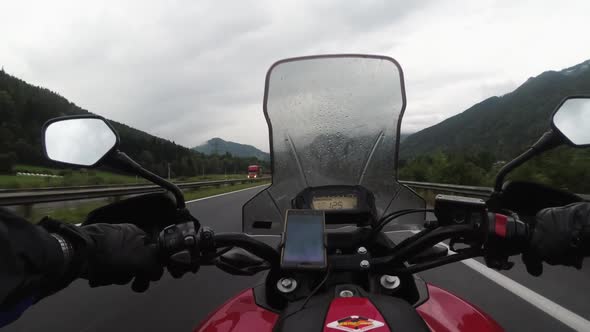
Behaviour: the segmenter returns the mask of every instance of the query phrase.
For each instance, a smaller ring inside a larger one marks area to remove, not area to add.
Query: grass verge
[[[55,219],[70,223],[81,223],[91,211],[101,206],[108,205],[111,201],[107,200],[99,200],[101,201],[81,202],[64,207],[57,207],[53,206],[49,207],[45,207],[33,208],[30,219],[32,222],[37,222],[45,216],[49,216]],[[218,187],[207,187],[197,190],[185,191],[185,198],[187,201],[216,195],[271,183],[269,182],[259,182],[229,185]],[[25,214],[24,210],[19,207],[16,212],[21,215]]]
[[[79,223],[85,220],[86,217],[92,210],[111,203],[107,200],[100,200],[102,201],[85,202],[79,203],[71,206],[65,207],[36,208],[33,208],[32,213],[31,221],[35,223],[41,220],[45,216],[49,216],[54,219],[69,223]]]
[[[113,173],[97,169],[55,169],[46,167],[26,165],[19,164],[14,167],[14,174],[0,174],[0,189],[25,189],[34,188],[57,187],[85,186],[90,185],[116,185],[149,183],[139,177]],[[214,180],[235,179],[243,179],[247,176],[245,172],[242,174],[209,174],[191,177],[180,177],[172,179],[173,182],[193,182]],[[15,175],[18,172],[56,175],[60,177],[19,176]]]

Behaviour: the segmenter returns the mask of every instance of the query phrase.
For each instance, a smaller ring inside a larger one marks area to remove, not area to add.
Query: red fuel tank
[[[475,306],[460,298],[438,287],[428,284],[429,299],[415,309],[424,320],[430,329],[436,332],[463,331],[499,332],[505,330],[489,316]],[[244,332],[248,331],[271,332],[279,316],[275,313],[258,306],[255,301],[253,290],[249,288],[228,301],[206,319],[196,328],[194,332]],[[367,298],[352,297],[348,298],[337,298],[332,301],[324,322],[317,322],[324,325],[322,330],[326,332],[349,331],[362,332],[366,331],[377,332],[385,332],[390,330],[378,309]]]
[[[504,330],[496,321],[480,309],[466,301],[442,289],[427,283],[429,294],[429,300],[417,307],[417,311],[427,324],[430,329],[437,332],[456,331],[500,332]]]
[[[277,314],[258,306],[255,302],[253,291],[252,289],[247,289],[225,303],[216,311],[208,316],[195,331],[202,332],[237,332],[258,331],[262,332],[271,331],[278,318]]]

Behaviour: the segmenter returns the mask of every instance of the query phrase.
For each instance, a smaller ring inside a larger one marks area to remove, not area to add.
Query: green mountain
[[[89,112],[79,107],[58,94],[44,88],[31,85],[0,70],[0,173],[11,173],[12,167],[16,164],[23,164],[56,167],[43,156],[41,142],[41,127],[50,118],[67,115],[88,114]],[[245,159],[229,156],[208,156],[191,150],[168,140],[162,139],[120,123],[111,121],[119,134],[121,143],[120,149],[128,154],[144,166],[160,175],[165,176],[169,165],[173,176],[190,176],[215,173],[222,174],[227,170],[246,170],[249,162]]]
[[[412,133],[400,133],[400,143],[401,143],[408,137],[412,135]]]
[[[223,155],[227,153],[237,157],[246,158],[254,157],[262,161],[268,161],[270,158],[268,153],[264,152],[253,146],[224,140],[220,138],[213,138],[201,145],[194,147],[193,150],[209,155]]]
[[[400,146],[400,166],[398,174],[400,179],[428,182],[486,186],[493,185],[495,176],[504,162],[510,160],[536,141],[550,127],[550,117],[555,108],[563,98],[569,95],[590,95],[590,60],[575,66],[559,71],[548,71],[529,79],[514,91],[503,96],[489,98],[461,113],[438,124],[407,137]],[[509,179],[527,180],[580,193],[590,193],[590,149],[578,149],[564,146],[535,157],[508,175]]]
[[[577,94],[590,94],[590,60],[560,71],[548,71],[529,79],[515,90],[502,96],[491,97],[475,105],[463,112],[445,120],[438,124],[420,131],[406,138],[401,145],[400,152],[400,159],[408,160],[421,155],[431,154],[436,151],[448,152],[489,152],[499,160],[505,160],[514,156],[530,145],[545,131],[549,128],[550,117],[556,106],[565,96]]]

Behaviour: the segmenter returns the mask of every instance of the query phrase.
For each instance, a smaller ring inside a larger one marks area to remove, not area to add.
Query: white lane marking
[[[565,308],[543,296],[522,285],[498,272],[490,268],[474,259],[468,259],[461,262],[469,267],[527,302],[576,331],[585,332],[590,332],[590,321]],[[440,244],[448,248],[450,254],[456,253],[451,251],[448,245],[441,242]],[[411,232],[416,233],[419,231],[412,231]]]
[[[270,185],[268,184],[264,184],[262,185],[256,186],[229,192],[215,195],[201,198],[188,201],[185,202],[186,204],[195,202],[209,199],[227,195],[236,193],[248,190],[259,188]]]

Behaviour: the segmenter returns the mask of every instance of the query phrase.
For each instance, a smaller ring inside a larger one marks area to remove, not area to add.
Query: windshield
[[[425,204],[411,191],[398,183],[396,179],[398,142],[400,122],[405,106],[405,98],[401,68],[392,58],[365,56],[323,56],[292,59],[279,62],[272,67],[267,75],[264,107],[270,134],[272,174],[272,185],[245,204],[243,211],[243,224],[244,232],[256,234],[276,234],[281,232],[285,211],[290,208],[292,199],[305,188],[332,185],[362,185],[374,194],[378,216],[402,208],[420,208]]]

